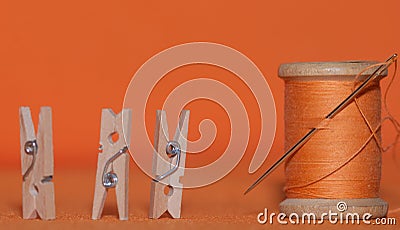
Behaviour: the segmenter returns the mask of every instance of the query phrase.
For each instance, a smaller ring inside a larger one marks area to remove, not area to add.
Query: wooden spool
[[[335,212],[339,213],[337,205],[340,202],[345,202],[347,205],[347,209],[341,213],[357,213],[361,219],[365,213],[370,213],[373,218],[385,217],[387,213],[388,204],[383,200],[378,197],[368,197],[356,199],[341,198],[339,193],[337,199],[313,198],[299,196],[285,199],[280,205],[280,210],[287,215],[294,213],[300,216],[305,213],[314,213],[317,218],[321,217],[322,213]],[[279,68],[279,77],[285,81],[285,85],[289,81],[354,81],[357,74],[365,68],[377,62],[365,61],[348,61],[344,62],[316,62],[292,63],[282,64]],[[286,109],[290,95],[285,90],[285,131],[286,135],[294,127],[289,125],[288,115]],[[362,81],[372,73],[374,69],[370,69],[357,79]],[[379,173],[381,169],[381,162],[377,162],[376,166]],[[291,147],[287,142],[287,138],[285,138],[285,149]],[[387,76],[387,70],[379,77],[381,78]],[[377,117],[381,115],[380,107],[377,113]],[[296,114],[301,117],[301,113]],[[324,116],[327,114],[320,114]],[[337,105],[329,105],[334,106],[330,109]]]

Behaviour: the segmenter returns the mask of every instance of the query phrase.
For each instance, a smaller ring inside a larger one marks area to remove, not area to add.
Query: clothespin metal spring
[[[120,156],[128,151],[128,147],[126,146],[125,146],[121,149],[110,158],[108,160],[105,165],[103,172],[102,182],[104,187],[107,188],[114,188],[116,185],[118,181],[118,176],[113,172],[107,172],[107,170],[110,164]]]
[[[24,180],[25,182],[26,178],[32,170],[36,160],[36,156],[38,148],[36,140],[33,140],[25,142],[24,146],[24,150],[26,154],[31,155],[32,155],[32,161],[29,167],[23,175],[23,182]]]
[[[175,164],[170,170],[165,173],[161,175],[158,175],[154,181],[158,183],[161,179],[162,180],[167,177],[173,173],[177,170],[180,163],[181,149],[180,144],[176,141],[169,141],[166,146],[166,152],[168,156],[168,157],[172,158],[176,156],[177,156],[177,159]]]

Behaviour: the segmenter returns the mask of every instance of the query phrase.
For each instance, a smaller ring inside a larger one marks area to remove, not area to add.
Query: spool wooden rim
[[[278,72],[279,77],[285,80],[293,80],[297,78],[304,80],[305,77],[314,79],[324,77],[324,80],[331,78],[335,80],[353,80],[356,75],[364,69],[371,65],[379,63],[375,61],[336,61],[334,62],[305,62],[285,63],[280,65]],[[376,68],[373,68],[366,71],[360,76],[360,80],[368,76],[374,72]],[[380,78],[387,76],[388,72],[386,69],[380,76]]]
[[[364,199],[287,199],[280,203],[280,212],[284,213],[288,216],[293,213],[295,213],[300,216],[305,213],[312,213],[316,215],[317,219],[321,219],[322,213],[329,213],[329,211],[337,213],[342,213],[345,215],[349,213],[357,213],[361,219],[366,212],[372,215],[372,218],[378,218],[385,217],[387,213],[388,207],[387,202],[379,198],[366,198]],[[339,210],[337,206],[339,202],[344,202],[346,205],[346,209]]]

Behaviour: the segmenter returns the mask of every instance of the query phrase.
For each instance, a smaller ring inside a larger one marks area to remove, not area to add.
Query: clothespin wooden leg
[[[38,201],[41,201],[37,203],[37,211],[39,215],[42,219],[47,220],[55,219],[55,209],[54,190],[54,185],[50,182],[43,182],[38,188],[39,191],[38,196]]]
[[[52,134],[52,115],[50,107],[41,107],[39,118],[38,132],[36,136],[29,107],[21,107],[20,110],[21,160],[22,164],[23,186],[22,193],[23,191],[23,219],[29,219],[36,218],[38,214],[41,219],[48,220],[55,219],[54,185],[52,181],[54,169]]]
[[[107,160],[106,156],[104,156],[101,152],[98,156],[98,162],[97,166],[96,179],[94,197],[92,212],[92,219],[96,220],[101,218],[101,213],[102,213],[107,194],[107,188],[103,186],[102,182],[103,174],[103,169]],[[110,165],[107,170],[107,171],[111,171],[111,165]]]
[[[173,218],[180,218],[181,214],[182,195],[183,191],[183,185],[179,180],[184,176],[184,172],[186,160],[187,139],[188,131],[188,127],[190,111],[186,110],[183,110],[180,116],[179,123],[175,133],[174,140],[179,143],[182,152],[179,167],[175,172],[170,178],[170,184],[175,186],[173,188],[173,193],[170,197],[168,203],[168,211]]]
[[[117,205],[119,217],[120,220],[128,220],[129,213],[128,212],[129,190],[129,162],[130,156],[126,153],[125,153],[115,160],[113,164],[114,164],[114,171],[118,176],[118,182],[116,186],[116,195]]]
[[[153,178],[155,178],[163,173],[167,172],[170,168],[170,163],[171,161],[165,152],[165,148],[168,142],[168,128],[165,111],[157,110],[156,115],[156,120],[154,144],[153,163],[152,169],[153,173]],[[163,183],[157,182],[153,180],[151,183],[150,198],[150,203],[149,218],[158,219],[168,208],[168,197],[163,193],[165,186],[168,186],[167,182]],[[165,178],[168,182],[169,177]],[[160,150],[161,154],[157,154]]]
[[[22,187],[22,209],[23,219],[33,219],[37,218],[37,214],[35,206],[35,200],[34,195],[31,195],[31,182],[29,181],[24,181]]]
[[[116,188],[116,192],[118,211],[120,220],[128,220],[129,170],[129,154],[127,153],[130,139],[131,117],[131,109],[125,109],[120,113],[116,115],[111,109],[103,109],[102,112],[101,131],[100,138],[101,151],[98,156],[96,179],[92,215],[92,219],[99,219],[103,210],[104,204],[107,194],[108,188]],[[118,133],[118,140],[113,140],[111,136]]]
[[[185,163],[186,157],[187,139],[189,116],[190,112],[187,110],[183,110],[180,115],[179,123],[173,141],[168,141],[168,128],[165,111],[158,110],[156,118],[155,138],[154,145],[155,150],[153,156],[153,174],[154,178],[151,184],[150,203],[149,218],[158,218],[167,211],[170,213],[173,218],[180,218],[181,214],[182,189],[183,185],[180,183],[180,179],[184,174]],[[174,151],[176,155],[170,154]]]
[[[52,113],[50,107],[42,107],[39,115],[38,138],[39,153],[38,156],[38,169],[42,176],[37,180],[38,188],[39,192],[38,197],[37,207],[36,208],[40,217],[43,219],[55,219],[55,208],[54,189],[54,185],[52,181],[54,169],[53,147],[52,138]]]
[[[25,146],[28,141],[36,140],[36,137],[34,128],[29,107],[21,107],[19,112],[20,114],[20,135],[21,149],[21,165],[23,178],[22,187],[22,199],[23,219],[32,219],[37,217],[37,214],[35,206],[35,199],[34,195],[36,190],[31,190],[33,185],[34,177],[29,173],[32,173],[33,161],[33,156],[28,155],[25,151]],[[27,176],[24,175],[27,174]]]

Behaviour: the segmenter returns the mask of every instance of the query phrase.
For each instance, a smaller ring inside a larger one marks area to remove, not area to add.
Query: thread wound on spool
[[[357,107],[354,102],[329,122],[328,126],[322,129],[287,162],[286,167],[287,182],[286,187],[286,195],[290,198],[354,198],[377,197],[379,190],[381,162],[381,156],[379,147],[375,141],[370,139],[371,133]],[[286,130],[285,148],[292,146],[305,132],[314,127],[323,119],[323,115],[328,113],[330,109],[341,101],[353,88],[353,82],[330,81],[310,82],[286,81],[286,90],[285,126]],[[362,111],[372,126],[377,127],[380,123],[380,108],[381,104],[379,84],[374,81],[358,99]],[[342,166],[355,152],[359,153],[351,161]],[[367,140],[370,140],[361,151],[357,152]],[[380,131],[376,134],[380,139]]]
[[[288,198],[326,198],[330,199],[345,198],[371,198],[378,197],[381,172],[380,130],[381,118],[381,92],[378,79],[371,83],[357,99],[357,103],[353,102],[342,111],[333,120],[324,120],[324,116],[354,90],[354,79],[355,73],[351,76],[338,76],[333,72],[329,72],[335,76],[309,78],[305,77],[285,78],[285,149],[289,148],[300,138],[314,126],[321,130],[293,156],[286,162],[285,171],[287,179],[285,193]]]

